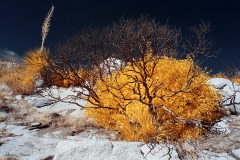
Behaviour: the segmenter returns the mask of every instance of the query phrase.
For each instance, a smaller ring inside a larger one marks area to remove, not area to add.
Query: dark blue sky
[[[91,25],[101,28],[119,20],[122,16],[133,18],[139,18],[142,13],[146,13],[161,23],[167,23],[180,28],[183,30],[190,26],[196,25],[202,21],[208,21],[214,26],[213,31],[209,35],[215,43],[212,51],[221,49],[218,57],[209,59],[204,65],[213,70],[213,74],[224,69],[222,68],[230,63],[232,63],[239,67],[238,62],[240,58],[240,0],[118,0],[32,0],[0,0],[0,48],[2,55],[11,51],[21,56],[30,49],[41,46],[41,29],[43,21],[47,13],[53,4],[55,8],[51,22],[50,30],[45,42],[45,46],[53,50],[57,43],[75,34],[80,30]]]

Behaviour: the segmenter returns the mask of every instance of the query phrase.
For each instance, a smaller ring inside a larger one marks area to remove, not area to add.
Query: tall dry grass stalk
[[[45,19],[42,26],[42,43],[40,51],[42,51],[43,50],[44,42],[48,33],[50,25],[51,18],[54,10],[54,7],[53,4],[50,10],[45,18]]]

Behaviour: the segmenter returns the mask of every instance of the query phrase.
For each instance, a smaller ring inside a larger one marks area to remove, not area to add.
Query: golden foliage
[[[32,93],[34,88],[33,87],[33,76],[28,73],[21,65],[17,64],[16,64],[9,67],[1,68],[0,73],[1,71],[0,82],[1,83],[5,83],[12,89],[14,94],[28,94]]]
[[[36,48],[36,49],[28,51],[25,55],[24,64],[25,70],[29,72],[30,74],[27,76],[40,76],[40,73],[44,72],[45,67],[49,66],[48,57],[48,55],[49,51],[44,48],[43,50]],[[58,71],[58,73],[55,73],[51,74],[48,81],[52,81],[52,85],[60,86],[61,87],[65,87],[74,86],[74,79],[73,73],[63,73],[62,71]]]
[[[43,71],[44,69],[44,67],[48,66],[48,55],[49,51],[46,49],[44,48],[41,52],[41,50],[37,48],[32,50],[31,50],[27,52],[26,53],[24,57],[24,61],[23,61],[25,69],[33,74],[35,74]]]
[[[240,77],[234,77],[231,79],[234,83],[235,82],[239,84],[240,84]]]
[[[7,62],[1,64],[1,69],[0,82],[3,82],[7,84],[13,90],[14,94],[30,94],[33,92],[34,88],[34,80],[35,78],[40,76],[40,74],[39,73],[43,71],[46,66],[48,65],[47,61],[48,57],[48,52],[45,48],[41,53],[39,49],[35,49],[30,51],[26,52],[24,59],[23,64],[18,64]],[[2,66],[4,65],[2,64],[8,64],[6,65]]]
[[[208,79],[205,73],[198,66],[194,72],[191,59],[179,60],[162,57],[161,58],[148,54],[144,59],[134,64],[128,64],[122,71],[114,72],[111,76],[107,76],[102,80],[97,80],[97,87],[95,91],[99,98],[99,103],[92,100],[95,105],[88,103],[89,108],[85,109],[85,115],[95,118],[95,124],[107,128],[119,131],[127,141],[147,141],[151,137],[156,137],[158,140],[167,138],[170,139],[181,139],[200,138],[204,131],[202,127],[190,122],[191,121],[198,121],[204,124],[208,124],[217,120],[224,114],[219,111],[217,100],[221,97],[210,85],[205,83]],[[150,107],[155,107],[154,114]]]

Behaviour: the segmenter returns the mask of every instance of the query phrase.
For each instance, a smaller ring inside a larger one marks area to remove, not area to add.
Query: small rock
[[[240,149],[235,149],[237,150],[233,150],[232,153],[234,157],[240,159]]]
[[[9,115],[5,112],[0,112],[0,118],[4,118],[3,119],[7,117]]]
[[[0,122],[0,130],[5,129],[7,126],[6,122]]]
[[[226,115],[231,115],[231,112],[228,110],[226,110]]]
[[[62,134],[61,133],[63,132],[61,131],[55,131],[51,133],[55,136]]]
[[[22,95],[16,95],[16,99],[18,100],[22,100]]]
[[[18,107],[18,104],[14,103],[10,104],[11,107]]]
[[[39,122],[33,122],[35,123],[31,123],[31,127],[37,127],[41,125],[43,125]]]

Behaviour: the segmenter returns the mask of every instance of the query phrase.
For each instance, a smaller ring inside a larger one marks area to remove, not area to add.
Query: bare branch
[[[208,58],[211,57],[215,57],[217,56],[219,51],[211,52],[210,50],[213,45],[213,43],[211,39],[209,38],[207,38],[207,34],[211,32],[212,31],[212,27],[210,23],[209,22],[205,23],[206,22],[202,22],[198,25],[193,27],[190,27],[189,30],[191,35],[189,39],[186,39],[186,41],[184,45],[185,52],[187,52],[184,54],[190,55],[196,65],[199,65]]]

